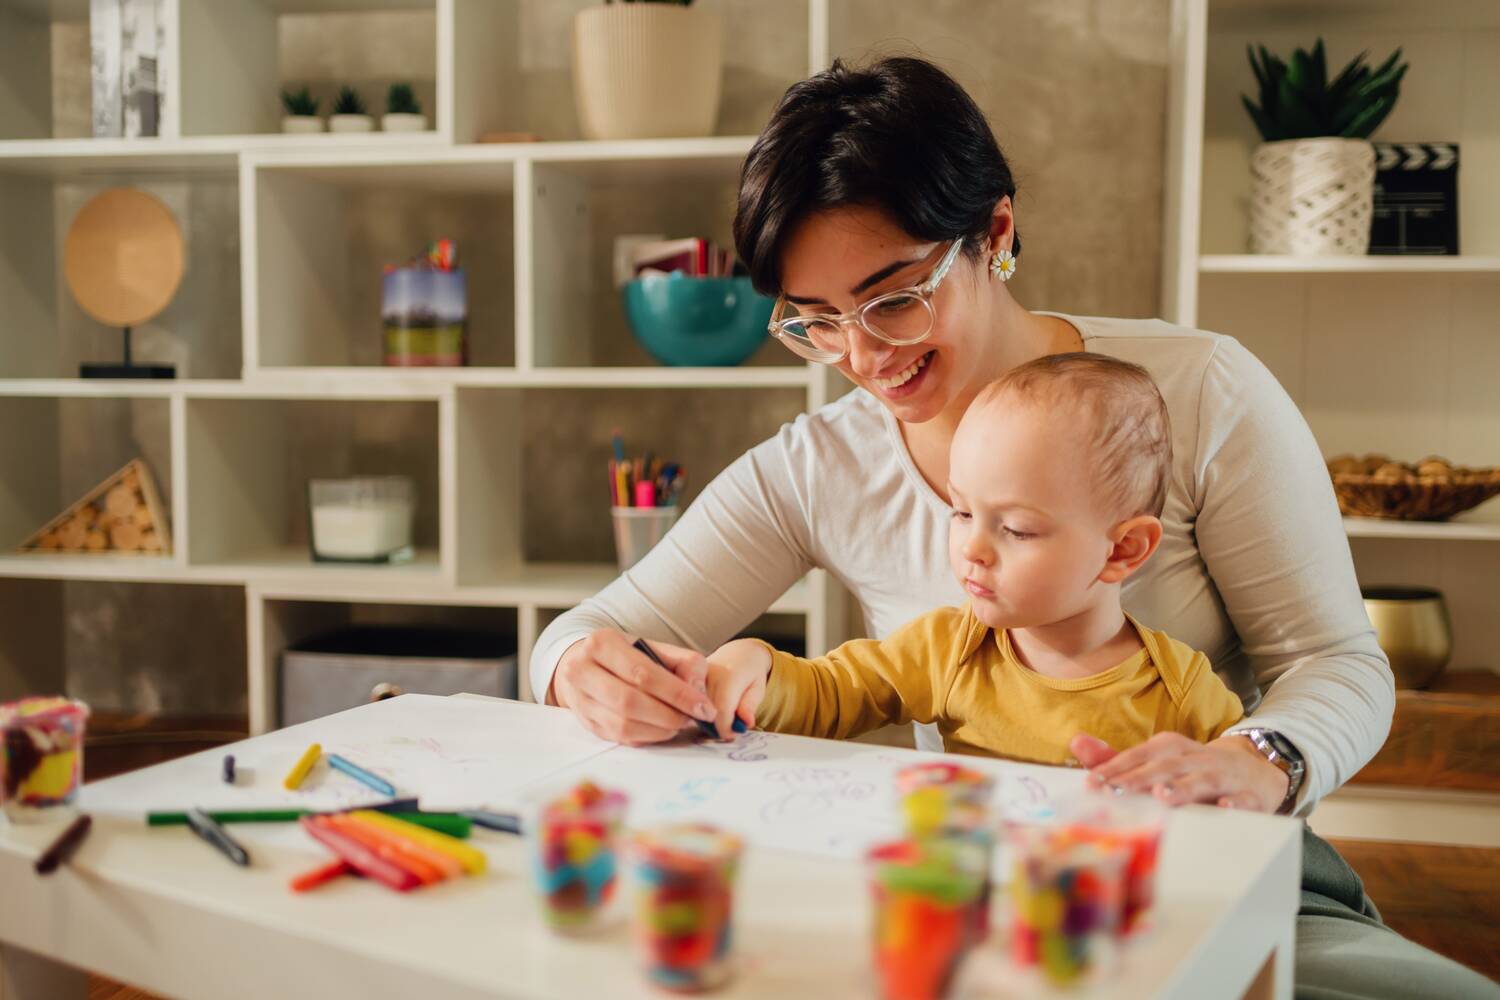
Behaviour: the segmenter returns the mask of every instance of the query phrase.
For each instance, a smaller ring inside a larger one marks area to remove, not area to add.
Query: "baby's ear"
[[[1163,530],[1159,518],[1149,515],[1139,515],[1119,522],[1109,533],[1112,545],[1106,564],[1099,577],[1100,581],[1106,583],[1121,583],[1141,567],[1154,552],[1160,543]]]

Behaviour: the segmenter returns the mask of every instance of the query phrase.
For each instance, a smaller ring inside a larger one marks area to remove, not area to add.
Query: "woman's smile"
[[[928,351],[903,369],[889,376],[867,379],[869,383],[875,387],[888,399],[901,399],[913,395],[925,381],[929,363],[934,355],[935,351]]]

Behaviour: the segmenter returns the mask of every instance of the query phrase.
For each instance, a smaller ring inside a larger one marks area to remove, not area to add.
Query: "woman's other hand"
[[[570,709],[591,732],[604,739],[633,746],[645,745],[671,739],[695,720],[713,722],[717,713],[705,693],[706,660],[696,651],[653,640],[651,646],[669,669],[663,669],[633,646],[634,639],[614,629],[600,629],[572,645],[559,660],[548,695],[548,702]]]
[[[1205,744],[1174,733],[1159,733],[1138,746],[1117,752],[1095,737],[1079,733],[1069,744],[1071,752],[1090,772],[1089,783],[1153,796],[1171,806],[1198,802],[1273,814],[1285,799],[1289,777],[1257,751],[1248,738],[1231,733]]]

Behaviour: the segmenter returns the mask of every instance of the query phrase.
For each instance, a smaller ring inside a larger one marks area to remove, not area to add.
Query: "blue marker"
[[[671,670],[659,657],[643,638],[639,638],[633,643],[634,647],[664,669]],[[701,720],[695,720],[697,727],[704,736],[720,740],[720,735],[715,724]],[[732,727],[734,733],[743,734],[748,730],[742,718],[735,717]]]
[[[328,754],[327,759],[330,766],[359,781],[374,790],[384,795],[394,797],[396,793],[394,786],[380,778],[336,754]]]

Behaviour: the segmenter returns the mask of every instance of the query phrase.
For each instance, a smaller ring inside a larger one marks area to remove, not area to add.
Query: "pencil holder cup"
[[[697,992],[718,987],[730,979],[731,967],[733,887],[743,843],[738,837],[706,824],[682,824],[642,832],[635,837],[630,848],[634,887],[634,938],[642,966],[649,980],[658,987],[679,992]]]
[[[629,569],[648,553],[667,533],[676,522],[681,509],[677,507],[616,507],[611,508],[618,565],[621,572]]]
[[[14,822],[35,822],[69,814],[81,784],[87,705],[62,697],[31,697],[0,707],[0,802],[7,817]]]
[[[877,992],[884,1000],[933,1000],[947,994],[972,944],[972,915],[988,872],[988,855],[967,839],[932,837],[896,841],[872,847],[865,860],[873,907],[872,943]]]
[[[560,794],[555,789],[531,799],[522,820],[542,914],[551,927],[565,933],[588,933],[608,923],[613,915],[619,864],[618,858],[621,832],[628,801],[623,793],[607,790],[586,781]]]

